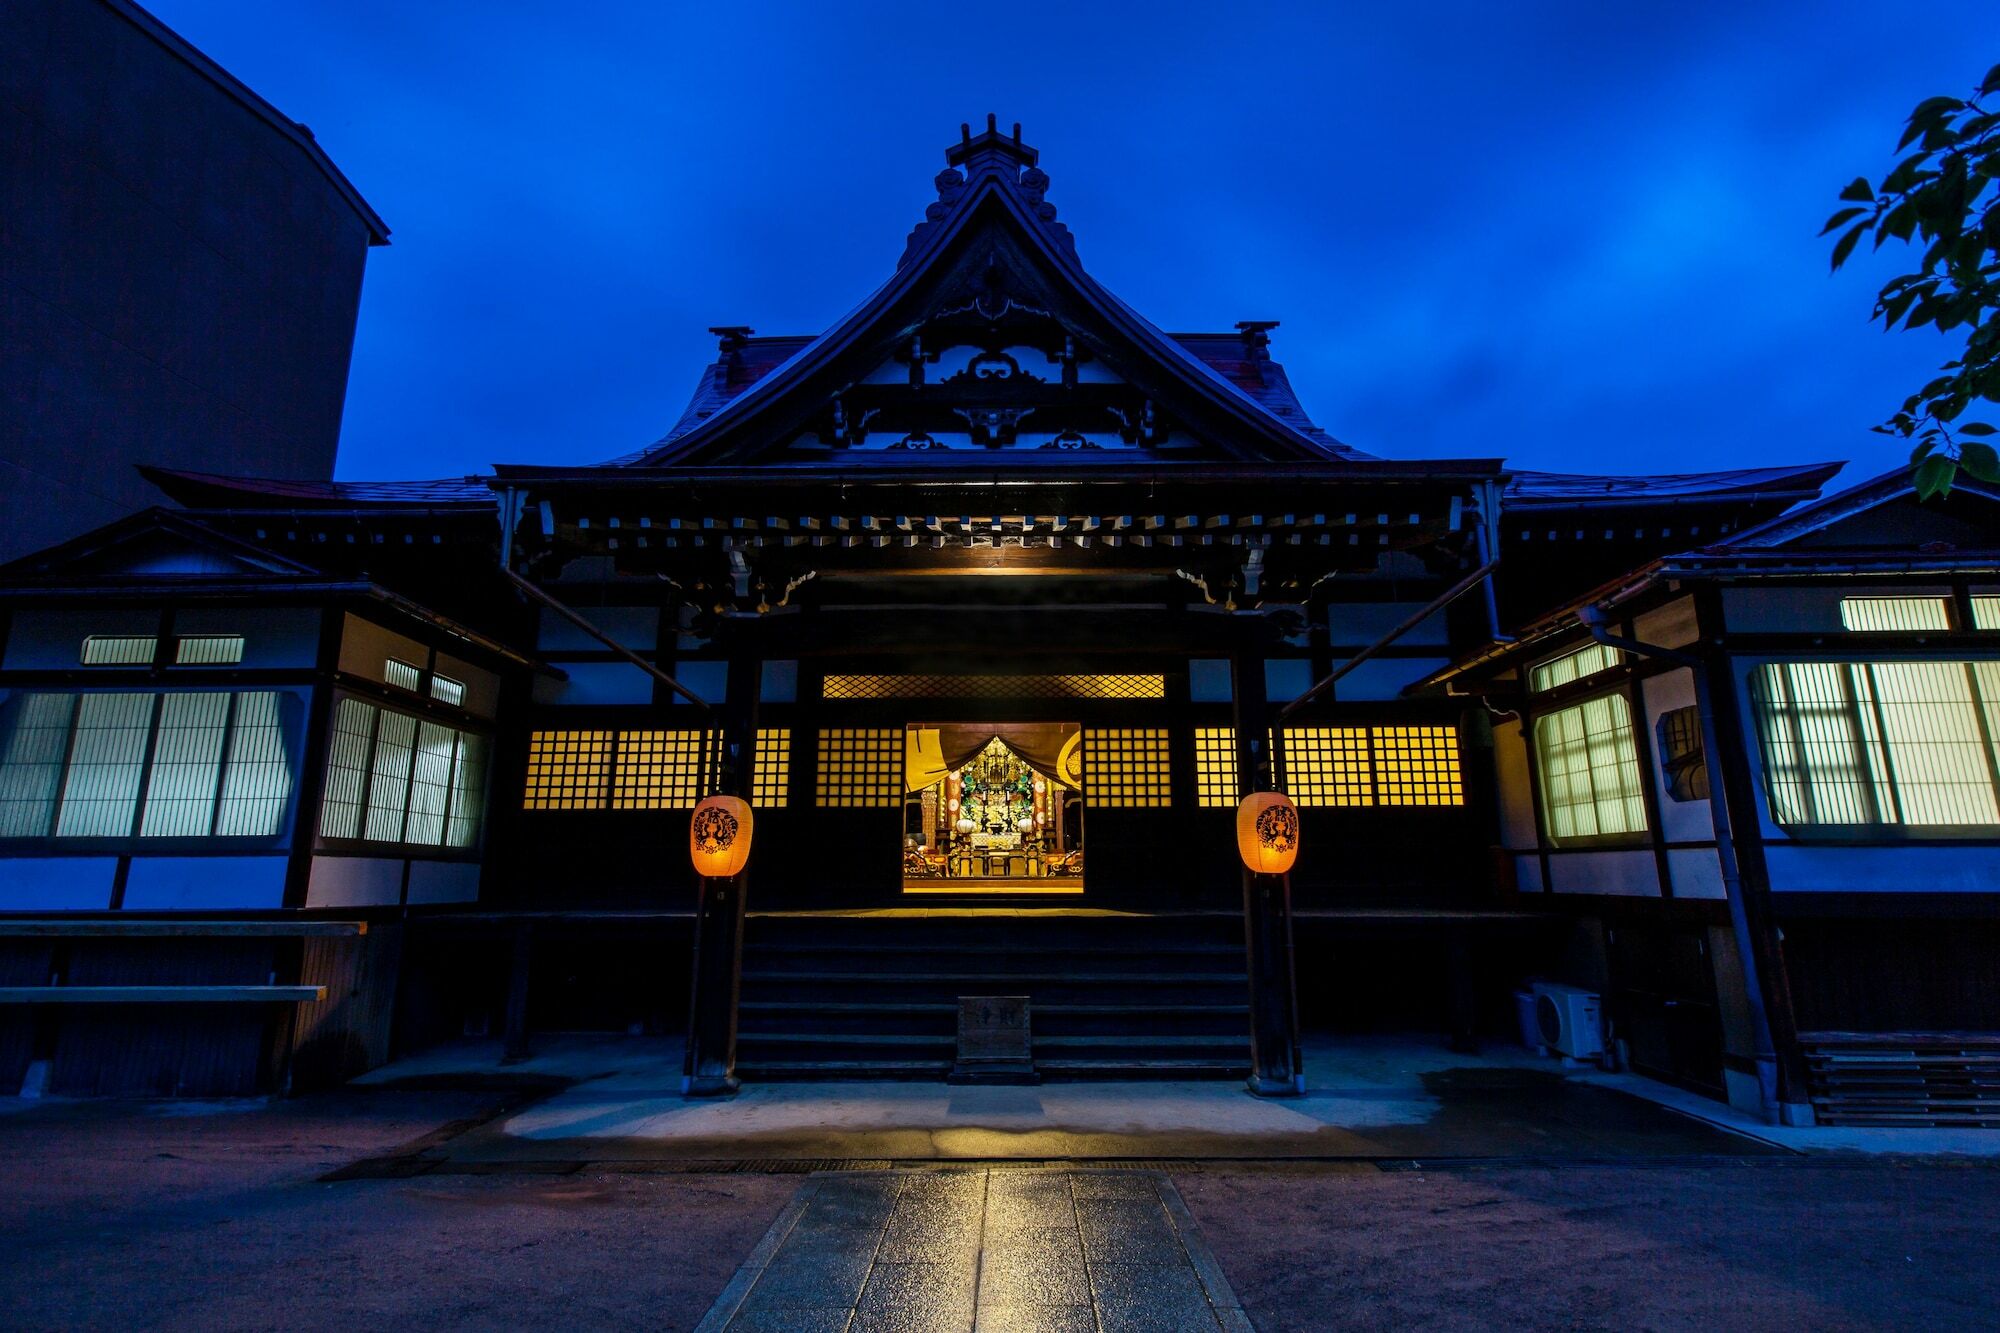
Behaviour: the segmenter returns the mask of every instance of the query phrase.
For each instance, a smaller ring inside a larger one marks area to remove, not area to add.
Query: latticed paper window
[[[174,691],[161,693],[22,694],[0,705],[0,837],[126,837],[135,833],[148,838],[269,837],[278,833],[293,784],[286,716],[295,716],[297,697],[277,692]],[[363,716],[364,739],[373,715]]]
[[[145,767],[147,741],[152,730],[157,696],[150,694],[87,694],[80,696],[56,828],[56,836],[128,836],[133,830],[133,814]]]
[[[1235,807],[1239,797],[1239,769],[1235,727],[1195,728],[1197,799],[1201,807]]]
[[[163,698],[154,744],[152,768],[140,821],[141,836],[206,836],[211,832],[232,696],[218,692],[167,694]]]
[[[42,837],[50,834],[78,697],[69,693],[29,693],[17,695],[0,705],[0,724],[4,724],[4,740],[0,740],[0,837]]]
[[[1536,718],[1535,733],[1544,801],[1544,820],[1547,833],[1554,840],[1640,833],[1648,827],[1629,705],[1623,694],[1609,694]]]
[[[621,731],[617,738],[617,752],[610,804],[612,809],[691,809],[702,796],[703,736],[701,731],[648,731]],[[718,740],[710,736],[708,755],[713,758]]]
[[[1981,630],[2000,629],[2000,596],[1988,595],[1976,595],[1971,598],[1973,628]]]
[[[177,665],[229,665],[241,663],[245,647],[245,636],[228,634],[184,635],[177,640],[175,661]]]
[[[609,730],[575,730],[567,731],[538,731],[531,734],[522,808],[526,810],[578,810],[603,808],[607,800],[616,733]]]
[[[361,829],[361,818],[378,709],[365,701],[350,697],[341,699],[336,708],[321,808],[320,833],[325,838],[359,838]]]
[[[155,654],[158,639],[154,636],[93,636],[84,639],[80,652],[81,665],[151,665]]]
[[[1386,725],[1370,728],[1376,773],[1376,794],[1378,803],[1385,806],[1455,806],[1463,803],[1459,756],[1455,728],[1439,725]]]
[[[903,798],[904,732],[897,728],[830,728],[819,731],[815,783],[816,804],[829,807],[862,808],[899,806]]]
[[[1841,599],[1840,608],[1843,627],[1850,631],[1873,632],[1918,631],[1944,631],[1950,628],[1947,598],[1939,596],[1851,597]]]
[[[1620,650],[1602,644],[1593,644],[1534,667],[1530,671],[1530,688],[1536,691],[1545,691],[1614,667],[1620,662]]]
[[[1168,732],[1164,729],[1123,728],[1091,729],[1084,731],[1086,799],[1091,806],[1117,808],[1165,807],[1171,802]]]
[[[788,805],[790,772],[791,732],[790,728],[762,728],[757,734],[752,781],[752,805],[764,808],[781,808]]]
[[[1369,744],[1368,727],[1301,727],[1284,729],[1284,762],[1287,792],[1298,805],[1318,807],[1365,806],[1375,804],[1374,773]]]
[[[824,678],[822,697],[829,700],[897,698],[1082,699],[1165,699],[1165,677],[1157,674],[1120,675],[830,675]]]
[[[1751,677],[1767,794],[1773,818],[1782,825],[1836,825],[1991,826],[2000,822],[1993,777],[1995,727],[2000,725],[2000,663],[1983,661],[1915,661],[1911,662],[1767,663]]]
[[[1710,792],[1698,706],[1688,705],[1662,713],[1656,725],[1658,759],[1665,777],[1668,796],[1676,802],[1709,800]]]

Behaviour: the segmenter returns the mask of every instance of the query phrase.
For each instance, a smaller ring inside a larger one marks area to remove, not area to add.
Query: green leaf
[[[1996,428],[1989,424],[1981,422],[1969,422],[1962,425],[1958,428],[1960,435],[1977,436],[1990,436],[2000,433]],[[1985,447],[1983,446],[1968,446],[1972,447]]]
[[[1885,331],[1893,329],[1906,313],[1918,294],[1915,289],[1907,289],[1882,304],[1880,308],[1880,316],[1885,326]]]
[[[1996,64],[1987,72],[1979,88],[1979,94],[1984,95],[2000,90],[2000,64]]]
[[[1957,463],[1949,457],[1934,454],[1925,458],[1916,466],[1913,478],[1914,486],[1919,500],[1928,500],[1934,496],[1948,493],[1957,469]]]
[[[1932,439],[1926,439],[1914,448],[1910,456],[1912,464],[1920,463],[1934,451],[1937,442]]]
[[[1864,203],[1872,202],[1875,197],[1872,187],[1866,177],[1858,177],[1840,192],[1839,199]]]
[[[1936,96],[1919,103],[1910,114],[1910,120],[1927,119],[1962,110],[1966,104],[1959,99],[1947,96]]]
[[[1852,252],[1862,235],[1871,225],[1868,221],[1857,224],[1841,237],[1834,248],[1831,259],[1831,269],[1837,271]]]
[[[1990,445],[1970,442],[1961,445],[1959,463],[1964,471],[1978,480],[1990,483],[2000,483],[2000,455]]]
[[[1840,210],[1831,216],[1823,227],[1820,235],[1825,235],[1868,210],[1860,207],[1853,207]]]

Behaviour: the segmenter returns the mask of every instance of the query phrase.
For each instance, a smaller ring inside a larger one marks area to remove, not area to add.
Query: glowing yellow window
[[[623,810],[692,808],[702,795],[703,733],[699,731],[647,731],[620,732],[610,807]],[[710,738],[711,754],[718,741]]]
[[[901,729],[873,728],[825,728],[818,734],[815,794],[817,805],[841,808],[878,808],[899,806],[903,796],[904,733]]]
[[[1393,806],[1455,806],[1464,804],[1456,732],[1451,726],[1424,725],[1375,726],[1372,730],[1378,804]]]
[[[754,761],[752,797],[753,805],[763,808],[782,808],[788,804],[790,769],[791,730],[787,728],[765,728],[758,731]]]
[[[601,809],[605,806],[616,734],[608,730],[587,731],[538,731],[531,734],[522,808],[528,810],[560,810]]]
[[[1085,771],[1086,799],[1092,806],[1138,808],[1163,807],[1170,804],[1170,780],[1168,734],[1165,729],[1113,728],[1085,730]]]
[[[1367,727],[1301,727],[1284,729],[1284,767],[1287,791],[1298,805],[1325,807],[1374,805],[1373,769]]]
[[[1195,743],[1198,804],[1203,807],[1234,807],[1238,799],[1239,774],[1235,727],[1195,728]]]

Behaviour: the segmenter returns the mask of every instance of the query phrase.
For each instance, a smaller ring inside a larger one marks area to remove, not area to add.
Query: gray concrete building
[[[314,141],[311,135],[137,5],[124,0],[10,0],[0,7],[0,559],[11,559],[160,501],[137,464],[300,479],[332,476],[367,248],[386,243],[389,230]]]

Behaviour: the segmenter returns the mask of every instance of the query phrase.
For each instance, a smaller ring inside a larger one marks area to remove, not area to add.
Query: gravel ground
[[[1199,1172],[1175,1175],[1176,1183],[1250,1317],[1265,1332],[1345,1328],[1763,1329],[1992,1328],[2000,1317],[2000,1266],[1992,1258],[2000,1227],[2000,1172],[1986,1166],[1923,1165],[1887,1161],[1856,1164],[1577,1166],[1553,1169],[1470,1169],[1447,1172]]]
[[[445,1123],[491,1110],[491,1096],[384,1092],[236,1108],[190,1107],[185,1115],[120,1104],[45,1107],[0,1116],[0,1321],[9,1330],[90,1327],[237,1329],[476,1328],[693,1327],[799,1184],[798,1177],[575,1175],[553,1178],[440,1176],[319,1183],[315,1177],[360,1157],[387,1154]]]

